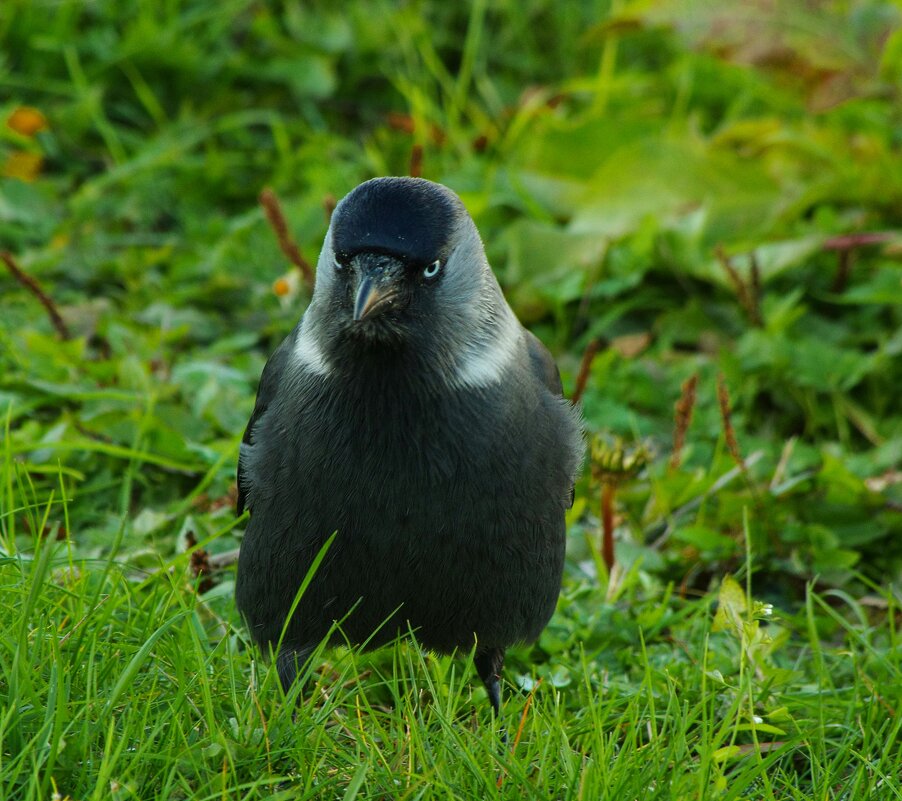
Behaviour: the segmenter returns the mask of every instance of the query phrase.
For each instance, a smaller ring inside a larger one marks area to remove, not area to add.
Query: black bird
[[[489,267],[477,229],[459,198],[446,187],[419,178],[378,178],[359,185],[337,205],[320,255],[313,298],[301,321],[267,362],[240,451],[238,511],[251,510],[238,564],[236,601],[254,639],[264,649],[276,649],[296,594],[315,557],[333,532],[336,536],[287,625],[275,664],[286,691],[316,645],[333,631],[330,641],[378,647],[412,626],[421,644],[437,653],[475,647],[475,664],[497,715],[500,703],[500,675],[507,646],[535,640],[548,622],[560,591],[565,545],[565,516],[584,449],[578,414],[563,397],[559,373],[547,349],[517,321]]]

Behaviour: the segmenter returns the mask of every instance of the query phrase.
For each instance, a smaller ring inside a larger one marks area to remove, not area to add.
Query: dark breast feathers
[[[239,460],[239,506],[252,510],[242,547],[237,602],[257,642],[273,645],[279,640],[286,612],[318,551],[334,532],[335,539],[289,623],[285,642],[300,649],[319,643],[339,620],[341,633],[333,632],[333,641],[380,645],[412,627],[423,645],[438,651],[471,647],[476,636],[482,648],[535,640],[554,610],[564,559],[564,511],[572,501],[572,482],[583,449],[570,407],[560,399],[560,380],[553,360],[538,340],[527,334],[529,372],[483,389],[436,393],[414,392],[381,364],[351,383],[304,373],[288,377],[294,334],[283,343],[267,364]]]

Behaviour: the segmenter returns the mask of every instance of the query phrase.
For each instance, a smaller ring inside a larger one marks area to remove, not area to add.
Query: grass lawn
[[[784,3],[431,2],[256,0],[4,0],[0,19],[0,801],[119,799],[485,798],[890,801],[902,793],[902,9],[882,2]],[[517,315],[554,351],[569,395],[580,394],[590,448],[570,518],[566,575],[557,612],[538,643],[508,653],[502,719],[495,722],[468,653],[438,658],[421,651],[413,634],[381,652],[323,651],[300,698],[282,696],[276,673],[250,644],[234,607],[234,564],[246,520],[234,516],[236,452],[265,359],[301,315],[310,295],[302,265],[314,262],[336,198],[373,175],[413,174],[444,182],[461,195],[483,235],[490,260]]]

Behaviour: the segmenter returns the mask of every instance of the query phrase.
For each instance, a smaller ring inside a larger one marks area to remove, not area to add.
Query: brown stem
[[[696,390],[698,382],[698,374],[694,373],[682,384],[680,397],[675,406],[675,421],[672,453],[669,465],[671,470],[676,469],[680,464],[686,433],[691,422],[696,398]]]
[[[750,289],[751,299],[754,306],[754,320],[756,325],[762,326],[763,322],[761,311],[761,282],[760,269],[756,253],[753,250],[749,255],[751,283]]]
[[[717,377],[717,395],[722,421],[726,445],[729,452],[735,462],[745,475],[747,467],[745,461],[742,456],[732,421],[732,412],[730,398],[725,378],[721,372]]]
[[[299,248],[290,235],[287,222],[283,213],[278,199],[273,190],[269,188],[264,188],[259,195],[259,201],[263,208],[267,219],[275,233],[281,250],[286,257],[301,273],[304,283],[312,291],[314,284],[314,275],[312,267],[302,254]]]
[[[52,324],[61,339],[66,340],[72,339],[72,335],[59,312],[53,300],[42,288],[36,279],[24,272],[18,265],[14,257],[10,252],[0,252],[0,257],[15,280],[38,299],[45,308]]]
[[[573,392],[571,398],[572,404],[579,404],[586,388],[590,372],[591,365],[600,347],[600,341],[597,339],[592,339],[587,345],[583,353]]]
[[[830,290],[835,293],[842,293],[845,289],[851,274],[855,250],[863,246],[879,244],[890,241],[895,237],[893,232],[864,232],[862,233],[841,235],[830,238],[824,242],[823,249],[838,252],[837,270]]]
[[[762,327],[762,321],[757,294],[757,289],[759,282],[757,262],[753,257],[751,266],[752,278],[751,284],[747,283],[737,271],[722,245],[717,245],[715,249],[715,255],[734,287],[738,300],[752,324],[758,327]]]
[[[423,151],[423,146],[419,144],[414,144],[411,153],[409,168],[409,175],[412,177],[421,177],[422,173]]]
[[[337,203],[335,196],[330,193],[325,196],[323,200],[323,206],[327,224],[331,222],[331,218]]]
[[[407,134],[413,134],[416,127],[413,117],[407,114],[396,112],[389,112],[386,116],[386,120],[389,127]]]
[[[831,288],[831,292],[839,294],[843,293],[848,283],[851,274],[854,250],[849,249],[841,249],[837,251],[837,268]]]
[[[845,250],[873,244],[878,244],[892,240],[895,234],[891,232],[867,232],[855,234],[841,235],[831,238],[824,242],[823,246],[825,250]]]
[[[540,677],[533,687],[525,703],[520,719],[518,727],[511,750],[511,753],[515,752],[518,746],[522,736],[526,720],[534,697],[542,681]],[[505,776],[502,772],[498,777],[496,782],[496,786],[499,790],[502,787]]]
[[[615,561],[614,550],[614,502],[616,490],[616,485],[612,483],[604,483],[602,489],[601,507],[602,521],[602,556],[609,573],[613,567]]]

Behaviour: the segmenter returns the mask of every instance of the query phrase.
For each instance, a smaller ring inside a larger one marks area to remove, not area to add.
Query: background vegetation
[[[902,557],[902,9],[882,2],[497,2],[441,3],[153,0],[5,0],[0,9],[0,385],[0,798],[341,798],[902,799],[902,644],[899,633]],[[327,652],[293,720],[270,669],[248,648],[234,608],[232,568],[204,572],[241,541],[233,504],[236,448],[265,358],[300,317],[308,295],[299,271],[286,260],[257,197],[270,186],[304,257],[313,261],[326,228],[328,205],[366,177],[415,171],[458,190],[483,233],[489,257],[516,312],[554,350],[571,392],[587,345],[600,344],[582,395],[587,428],[596,440],[572,516],[567,576],[558,612],[538,644],[509,655],[502,743],[466,654],[437,660],[407,642],[373,655]],[[615,524],[616,562],[610,571],[601,553],[601,495]]]

